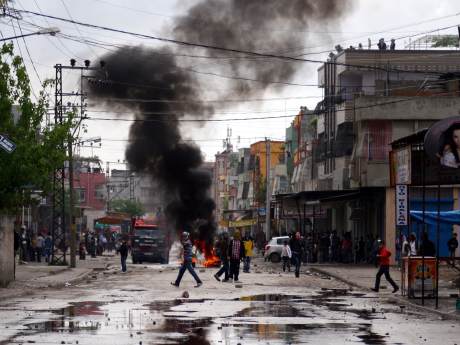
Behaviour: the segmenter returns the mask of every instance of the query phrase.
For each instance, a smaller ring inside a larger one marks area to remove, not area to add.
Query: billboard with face
[[[424,143],[425,152],[426,152],[429,158],[434,159],[439,162],[442,167],[456,169],[460,168],[460,116],[447,118],[436,123],[430,127],[425,136]]]

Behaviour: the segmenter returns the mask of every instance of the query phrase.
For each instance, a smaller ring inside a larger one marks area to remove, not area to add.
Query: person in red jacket
[[[380,241],[379,246],[377,257],[380,265],[379,270],[376,275],[375,288],[371,289],[378,293],[380,285],[380,280],[382,275],[385,275],[386,280],[392,285],[393,289],[392,293],[396,293],[399,289],[398,285],[394,282],[389,273],[390,259],[391,253],[385,246],[384,241]]]

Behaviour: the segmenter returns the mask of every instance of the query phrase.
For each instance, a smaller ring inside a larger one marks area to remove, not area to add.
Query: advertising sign
[[[410,257],[408,258],[404,258],[406,268],[408,283],[408,291],[409,297],[421,297],[422,293],[422,284],[426,297],[434,297],[436,292],[436,277],[437,273],[436,268],[436,258],[426,257],[424,261],[424,266],[422,263],[423,261],[421,257]]]
[[[399,226],[407,226],[408,224],[408,190],[407,185],[396,185],[395,191],[396,193],[396,225]]]
[[[240,227],[251,226],[257,224],[257,220],[255,219],[243,219],[245,220],[229,221],[229,227]]]
[[[406,185],[411,183],[411,150],[410,146],[397,150],[395,153],[394,160],[395,158],[395,184],[404,184]]]
[[[425,151],[430,158],[435,159],[444,167],[458,169],[460,166],[460,116],[455,116],[437,122],[429,128],[425,136],[424,143]]]
[[[0,147],[8,153],[12,153],[15,150],[16,146],[12,141],[5,136],[1,135],[0,136]]]

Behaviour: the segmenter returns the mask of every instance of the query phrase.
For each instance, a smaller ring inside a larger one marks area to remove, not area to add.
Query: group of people
[[[51,237],[48,233],[44,234],[40,233],[34,234],[30,231],[27,230],[25,226],[21,226],[20,229],[15,231],[14,236],[14,247],[15,255],[19,255],[20,262],[41,262],[43,258],[47,262],[49,262],[51,256],[52,248],[52,241]]]
[[[79,253],[80,259],[84,260],[87,252],[92,257],[101,256],[106,251],[110,253],[117,248],[117,243],[118,239],[117,233],[109,233],[99,232],[101,233],[93,232],[84,232],[80,238],[79,247]]]
[[[308,263],[353,263],[370,262],[372,257],[377,249],[375,240],[371,238],[365,240],[362,236],[353,242],[352,237],[350,232],[343,233],[343,236],[339,236],[337,231],[318,233],[313,235],[311,234],[301,238],[302,246],[301,258],[303,262]]]
[[[254,241],[248,233],[242,239],[240,231],[235,231],[231,238],[225,231],[218,240],[215,245],[216,252],[220,259],[222,267],[214,276],[216,280],[221,281],[221,277],[224,276],[223,282],[239,282],[240,263],[243,262],[243,272],[248,273],[250,272],[251,259],[254,251]],[[175,281],[170,283],[174,286],[179,287],[180,283],[185,272],[188,270],[196,282],[196,287],[200,287],[202,282],[195,271],[192,263],[193,255],[193,245],[190,239],[190,234],[184,231],[181,236],[181,240],[183,248],[183,262],[179,270],[178,276]]]

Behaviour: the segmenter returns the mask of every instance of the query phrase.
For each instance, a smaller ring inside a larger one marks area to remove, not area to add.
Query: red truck
[[[154,222],[142,219],[137,219],[133,218],[130,234],[131,252],[133,264],[148,262],[168,263],[170,246],[169,233],[161,224],[161,222]]]

